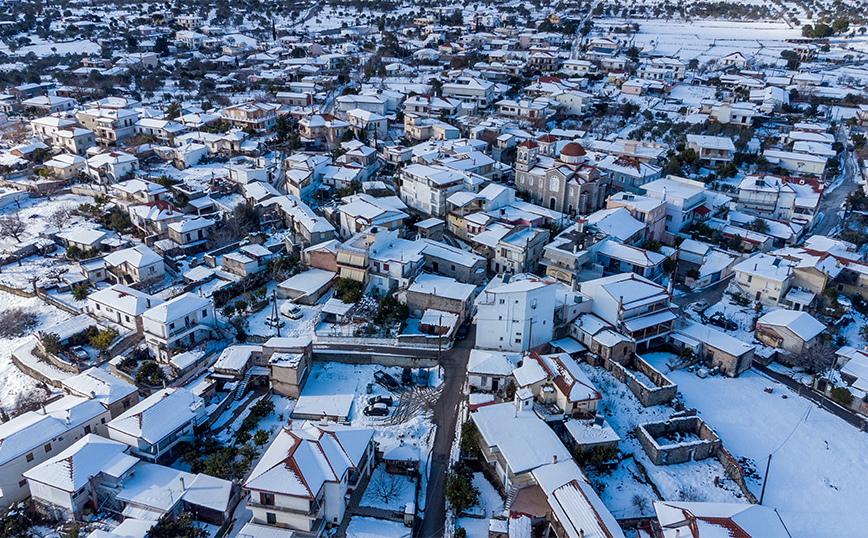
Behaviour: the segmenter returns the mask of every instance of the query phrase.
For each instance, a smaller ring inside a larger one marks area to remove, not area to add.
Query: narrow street
[[[856,177],[858,172],[857,165],[853,156],[849,151],[845,151],[843,160],[844,176],[843,182],[830,192],[824,194],[819,206],[819,210],[824,216],[823,221],[814,229],[813,234],[820,235],[828,235],[836,231],[841,217],[839,213],[843,209],[849,194],[857,188]],[[837,135],[837,140],[846,146],[849,142],[845,127],[840,126]]]
[[[437,427],[428,476],[429,477],[424,518],[416,534],[416,538],[431,538],[443,535],[445,523],[445,503],[442,476],[448,469],[449,455],[455,431],[459,404],[463,398],[462,387],[464,383],[469,355],[475,343],[476,325],[472,325],[466,338],[457,342],[453,348],[445,353],[442,362],[444,373],[444,382],[443,391],[434,410],[434,421]]]

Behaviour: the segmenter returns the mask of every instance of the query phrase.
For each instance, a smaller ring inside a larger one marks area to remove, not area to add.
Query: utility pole
[[[277,337],[281,336],[280,332],[280,328],[281,324],[279,317],[279,311],[277,306],[276,297],[276,290],[273,290],[273,298],[272,317],[273,321],[274,319],[275,326],[277,330]]]
[[[769,474],[770,463],[772,458],[772,454],[769,454],[767,462],[767,466],[763,482],[759,504],[762,505]]]
[[[441,360],[442,346],[442,313],[439,317],[438,330],[438,371],[442,378],[443,372]]]

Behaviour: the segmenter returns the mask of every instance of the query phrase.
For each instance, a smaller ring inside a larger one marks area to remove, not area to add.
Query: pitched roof
[[[153,394],[107,424],[108,428],[130,436],[136,438],[142,439],[152,445],[157,443],[185,424],[194,420],[197,415],[196,410],[203,406],[203,400],[185,388],[166,388]]]
[[[250,474],[243,487],[249,489],[311,499],[315,498],[325,482],[339,482],[346,471],[357,466],[373,437],[373,430],[334,425],[321,426],[306,422],[301,428],[292,430],[287,428],[282,429]]]
[[[88,434],[77,442],[53,458],[23,473],[25,478],[71,493],[88,484],[90,478],[97,475],[104,468],[122,463],[128,467],[137,462],[137,458],[127,455],[128,445],[109,439],[92,434]]]

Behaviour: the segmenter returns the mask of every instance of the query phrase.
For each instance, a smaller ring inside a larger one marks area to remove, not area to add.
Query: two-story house
[[[109,438],[130,446],[133,454],[146,461],[154,462],[167,461],[173,457],[172,448],[182,441],[191,442],[195,439],[194,428],[205,420],[205,405],[203,399],[184,388],[167,388],[156,392],[132,407],[106,425]]]
[[[110,418],[110,412],[98,400],[87,397],[67,396],[53,402],[45,404],[37,411],[28,411],[0,425],[0,507],[7,508],[31,495],[23,473],[53,457],[83,437],[91,433],[101,434],[105,432],[105,424]]]
[[[581,293],[592,299],[591,311],[633,341],[639,351],[646,349],[652,341],[664,339],[671,331],[673,322],[678,316],[670,309],[671,295],[666,288],[643,277],[630,273],[621,273],[580,283]]]
[[[247,506],[252,513],[252,522],[292,529],[318,536],[324,529],[326,524],[337,525],[343,520],[349,499],[349,494],[371,470],[374,460],[373,430],[330,424],[315,424],[309,422],[298,428],[282,428],[245,481],[243,487],[249,494]]]
[[[212,337],[215,320],[213,305],[210,300],[199,297],[191,293],[186,293],[153,307],[142,314],[142,324],[145,341],[152,353],[162,362],[168,362],[177,349],[193,346]]]

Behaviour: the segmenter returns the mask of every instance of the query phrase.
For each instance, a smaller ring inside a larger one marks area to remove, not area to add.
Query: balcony
[[[311,500],[308,510],[293,508],[271,504],[263,504],[254,500],[254,493],[253,491],[247,505],[252,508],[260,508],[265,510],[274,511],[315,519],[320,510],[321,506],[318,502]]]

